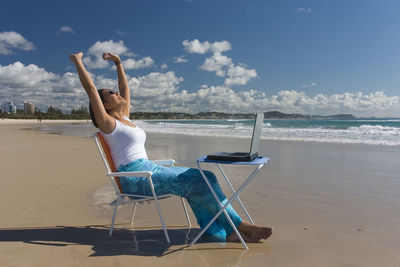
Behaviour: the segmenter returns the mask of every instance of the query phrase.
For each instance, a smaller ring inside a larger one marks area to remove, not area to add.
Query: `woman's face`
[[[121,97],[119,93],[113,90],[107,89],[102,89],[100,95],[101,93],[101,98],[103,102],[103,104],[106,110],[111,110],[115,108],[116,107],[122,106],[123,107],[126,103],[125,99]]]

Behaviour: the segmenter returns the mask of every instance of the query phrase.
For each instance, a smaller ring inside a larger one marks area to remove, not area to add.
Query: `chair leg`
[[[163,216],[161,212],[161,211],[157,197],[155,193],[155,191],[153,183],[151,177],[148,177],[150,185],[154,199],[156,206],[160,219],[162,225],[162,229],[163,228],[167,243],[170,243],[169,235],[168,234],[165,223]]]
[[[184,203],[184,198],[181,197],[182,204],[185,212],[186,218],[190,229],[192,227],[190,219],[188,213],[185,202]]]
[[[135,202],[133,208],[131,219],[131,225],[133,225],[135,213],[136,212],[137,202]]]
[[[117,206],[114,206],[113,216],[112,219],[110,227],[109,235],[111,238],[113,230],[114,226],[115,219],[117,211]]]

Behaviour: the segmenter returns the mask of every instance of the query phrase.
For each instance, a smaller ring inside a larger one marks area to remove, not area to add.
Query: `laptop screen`
[[[256,116],[255,123],[254,125],[252,138],[250,150],[250,155],[252,155],[258,152],[260,144],[260,140],[262,127],[264,118],[264,113],[257,113]]]

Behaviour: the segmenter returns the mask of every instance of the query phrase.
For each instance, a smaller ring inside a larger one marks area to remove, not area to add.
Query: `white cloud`
[[[236,112],[242,108],[249,105],[241,100],[241,96],[235,93],[231,88],[223,86],[211,86],[211,87],[204,85],[198,91],[190,93],[185,90],[178,91],[175,85],[171,88],[169,93],[157,94],[159,92],[154,92],[152,97],[139,97],[140,93],[135,99],[134,104],[135,108],[145,111],[159,111],[182,112],[186,112],[193,113],[203,111],[218,110],[228,112]],[[144,90],[138,86],[138,88],[138,92]],[[240,102],[240,106],[236,105]]]
[[[151,100],[152,106],[150,107],[143,102],[137,106],[144,110],[155,110],[173,111],[194,112],[215,110],[225,112],[254,112],[262,110],[266,111],[277,110],[288,113],[316,114],[329,115],[343,113],[349,113],[359,116],[398,116],[400,109],[400,97],[396,96],[391,97],[387,96],[382,92],[376,92],[371,94],[365,95],[361,93],[349,93],[334,95],[318,95],[313,97],[305,95],[303,92],[284,90],[275,95],[268,96],[263,92],[253,90],[237,92],[226,86],[203,86],[200,90],[190,93],[184,90],[173,94],[155,98]]]
[[[165,73],[155,72],[139,77],[128,77],[128,82],[131,88],[133,108],[137,111],[170,111],[189,112],[193,113],[212,110],[235,113],[239,112],[248,113],[248,112],[277,110],[288,113],[317,114],[326,115],[342,113],[349,113],[359,116],[398,117],[400,113],[400,96],[386,96],[384,92],[380,91],[368,94],[359,93],[348,93],[327,95],[322,93],[311,97],[304,92],[293,90],[284,90],[272,95],[268,95],[264,92],[252,89],[244,91],[236,91],[227,85],[213,86],[204,85],[200,88],[191,92],[180,88],[184,79],[176,75],[172,70]],[[0,66],[0,103],[12,101],[21,107],[24,101],[28,101],[45,111],[45,107],[52,105],[67,110],[75,109],[88,104],[88,99],[76,73],[68,72],[62,75],[55,74],[33,64],[25,65],[19,61],[6,66]],[[91,73],[94,82],[98,88],[117,88],[117,80]],[[235,69],[240,77],[243,70]]]
[[[246,69],[245,67],[241,66],[230,66],[227,72],[228,78],[225,80],[225,84],[229,86],[234,85],[245,85],[250,79],[255,78],[257,77],[257,73],[255,69]]]
[[[307,84],[302,84],[301,87],[304,88],[313,87],[317,86],[317,83],[316,82],[312,82],[309,84],[305,83]]]
[[[13,88],[16,90],[28,88],[29,89],[41,87],[43,88],[46,84],[59,78],[55,73],[48,72],[44,69],[32,64],[26,66],[20,62],[16,62],[6,66],[0,66],[0,86],[4,87]]]
[[[208,42],[200,43],[198,39],[196,39],[192,41],[184,40],[183,43],[184,47],[187,52],[192,53],[204,54],[208,51],[209,47],[209,43]]]
[[[12,31],[8,32],[1,32],[0,35],[0,54],[9,55],[14,53],[14,50],[23,50],[28,51],[36,49],[33,43],[28,41],[20,34],[16,32]]]
[[[52,85],[53,89],[53,92],[60,93],[74,93],[78,95],[84,93],[83,89],[78,76],[76,73],[67,72],[53,83]]]
[[[188,59],[184,58],[186,57],[182,55],[183,56],[180,56],[176,57],[174,62],[177,63],[184,63],[188,62]]]
[[[220,42],[215,42],[211,44],[211,48],[210,48],[213,53],[219,53],[231,50],[231,46],[229,42],[227,41],[222,41]]]
[[[105,77],[102,75],[94,76],[96,75],[91,75],[93,81],[98,89],[102,89],[103,88],[117,90],[118,86],[118,84],[117,80]],[[129,77],[126,78],[129,79]]]
[[[125,45],[123,41],[116,42],[112,40],[102,42],[98,41],[93,45],[89,49],[87,55],[83,59],[83,61],[89,69],[95,69],[108,68],[110,63],[111,62],[103,60],[102,55],[105,52],[109,52],[118,55],[122,57],[124,56],[129,58],[123,59],[124,68],[128,70],[131,69],[136,69],[148,67],[154,65],[154,60],[150,57],[144,57],[140,59],[131,58],[136,55],[127,47]],[[111,68],[115,68],[114,64]]]
[[[319,94],[313,97],[308,96],[303,92],[299,92],[292,90],[282,90],[278,94],[266,99],[262,100],[264,106],[274,107],[282,111],[291,113],[296,112],[306,114],[319,114],[324,115],[340,113],[351,113],[358,116],[396,116],[400,110],[400,97],[396,96],[390,97],[379,91],[374,93],[364,95],[363,93],[350,93],[327,95]]]
[[[121,30],[117,30],[116,33],[119,35],[124,36],[128,34],[126,32]]]
[[[200,69],[212,72],[216,72],[216,75],[221,77],[225,77],[226,75],[225,67],[229,67],[233,66],[233,64],[231,58],[225,56],[220,53],[215,53],[210,57],[205,59],[205,61],[201,67],[200,65]]]
[[[301,7],[297,9],[298,12],[307,13],[311,13],[312,11],[312,9],[311,8],[307,8]]]
[[[131,58],[127,58],[129,59],[123,61],[123,65],[126,70],[132,69],[136,69],[148,67],[153,65],[154,63],[153,59],[149,57],[144,57],[144,58],[137,60]]]
[[[240,85],[245,85],[251,79],[257,77],[257,73],[255,69],[248,69],[243,65],[235,65],[232,61],[232,59],[221,54],[217,52],[212,55],[214,56],[208,57],[200,68],[207,71],[215,72],[217,76],[223,77],[227,77],[225,80],[224,84],[229,86]]]
[[[184,80],[182,77],[177,77],[173,71],[170,71],[166,73],[153,72],[147,75],[136,78],[136,77],[131,78],[128,82],[130,86],[132,92],[132,96],[140,98],[141,97],[154,97],[156,98],[162,95],[168,95],[173,93],[177,91],[178,89],[177,85]]]
[[[133,99],[135,99],[134,106],[138,109],[144,111],[170,111],[189,112],[194,113],[202,111],[211,111],[211,110],[236,113],[237,112],[255,112],[261,110],[267,111],[274,110],[290,113],[315,114],[328,115],[343,113],[351,113],[357,116],[398,116],[400,109],[400,97],[396,96],[391,97],[387,96],[382,92],[377,92],[370,94],[354,93],[350,93],[327,95],[320,94],[315,96],[309,96],[302,92],[291,90],[283,90],[276,94],[268,96],[265,92],[258,91],[253,89],[246,91],[237,92],[228,86],[210,86],[204,85],[198,90],[193,92],[189,92],[185,90],[179,90],[178,85],[183,79],[177,78],[172,71],[168,75],[159,73],[142,77],[142,83],[134,83],[135,77],[130,83],[134,88]]]
[[[83,59],[84,63],[86,64],[89,69],[103,68],[107,68],[109,66],[108,61],[102,60],[102,55],[104,52],[108,52],[122,56],[128,56],[130,57],[135,55],[129,50],[129,48],[125,46],[123,41],[116,42],[112,41],[114,40],[104,41],[105,42],[98,41],[93,45],[89,49],[87,55]]]
[[[187,40],[183,41],[184,49],[190,53],[194,53],[203,54],[210,52],[214,54],[210,57],[206,58],[204,62],[200,67],[200,69],[211,72],[215,72],[217,76],[222,77],[227,77],[223,83],[228,86],[243,85],[247,84],[250,79],[257,77],[257,73],[255,69],[247,69],[244,64],[235,65],[232,60],[232,59],[222,54],[222,52],[231,50],[231,46],[228,41],[224,41],[211,43],[207,41],[201,42],[197,39],[190,41]]]
[[[162,71],[163,70],[164,70],[168,68],[168,65],[165,63],[164,63],[160,66]]]
[[[204,54],[208,52],[216,53],[217,52],[221,53],[222,52],[231,50],[231,46],[229,42],[228,41],[224,41],[211,43],[207,41],[203,42],[201,42],[197,39],[195,39],[191,41],[187,40],[184,40],[183,43],[184,48],[187,52],[192,53]]]
[[[96,56],[98,57],[85,56],[83,59],[84,64],[85,64],[88,69],[98,69],[105,68],[109,67],[109,66],[108,62],[103,60],[102,57]]]
[[[57,32],[57,34],[66,33],[70,33],[75,34],[76,32],[69,26],[62,26]]]
[[[88,53],[90,55],[100,56],[101,57],[103,52],[108,52],[119,55],[133,56],[134,54],[125,46],[123,41],[115,42],[112,40],[108,40],[110,41],[105,41],[103,42],[97,41],[94,45],[89,48]]]
[[[68,72],[61,76],[45,70],[45,69],[33,64],[25,65],[20,62],[16,62],[6,66],[0,66],[0,103],[8,101],[14,101],[20,109],[24,101],[34,103],[36,107],[40,108],[44,111],[51,105],[64,109],[78,108],[82,105],[86,105],[87,101],[87,97],[79,81],[78,75]]]

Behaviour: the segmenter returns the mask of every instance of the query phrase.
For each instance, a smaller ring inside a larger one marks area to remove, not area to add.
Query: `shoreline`
[[[350,142],[327,141],[305,140],[300,140],[265,138],[261,137],[260,141],[266,142],[291,143],[295,144],[297,143],[302,144],[302,143],[314,145],[327,145],[342,146],[340,145],[349,146],[366,146],[378,148],[379,147],[392,149],[396,150],[400,150],[400,145],[394,144],[375,144],[359,142],[358,143]],[[63,125],[67,126],[73,124],[91,124],[91,121],[73,120],[47,120],[40,123],[35,123],[34,120],[30,120],[29,124],[33,125],[36,124],[36,126],[31,128],[34,130],[43,131],[47,131],[53,133],[58,133],[51,130],[41,129],[36,129],[41,126],[52,125]],[[228,136],[202,135],[197,134],[177,133],[166,133],[146,131],[146,134],[159,135],[185,136],[189,136],[201,138],[228,139],[232,138],[239,140],[251,140],[251,136]],[[7,123],[3,121],[4,124],[24,124],[18,120],[11,120]],[[78,136],[74,134],[72,135],[62,133],[62,130],[59,131],[61,135],[70,136]],[[0,126],[2,122],[0,119]],[[95,133],[96,129],[93,128]]]
[[[40,122],[39,123],[37,119],[6,119],[2,118],[4,119],[0,119],[0,125],[5,124],[35,124],[39,125],[44,124],[61,124],[66,123],[64,124],[79,123],[85,123],[89,121],[87,120],[62,120],[56,119],[54,120],[44,119]]]

